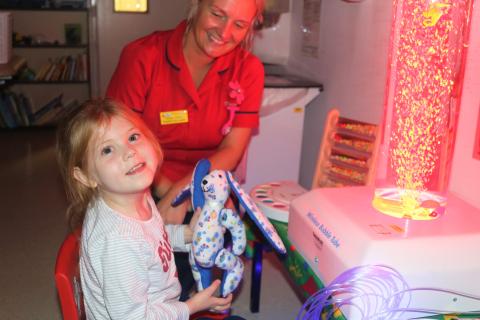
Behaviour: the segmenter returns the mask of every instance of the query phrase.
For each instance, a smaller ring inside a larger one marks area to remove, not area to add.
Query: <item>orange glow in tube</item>
[[[386,91],[385,118],[383,125],[383,143],[380,155],[379,171],[373,203],[375,208],[383,213],[400,218],[423,220],[436,219],[444,213],[447,199],[446,195],[460,101],[465,56],[472,5],[472,0],[395,0],[389,59],[389,70]]]

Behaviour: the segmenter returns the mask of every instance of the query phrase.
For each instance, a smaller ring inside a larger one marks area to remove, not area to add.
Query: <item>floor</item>
[[[56,295],[53,275],[56,253],[66,233],[66,223],[64,217],[66,203],[56,164],[54,150],[54,129],[26,129],[13,131],[0,131],[0,144],[1,148],[0,167],[0,319],[62,319]],[[233,305],[233,313],[252,320],[275,319],[293,320],[301,306],[301,302],[273,253],[265,253],[260,308],[260,313],[251,314],[249,310],[249,298],[251,262],[246,260],[246,269],[243,284],[236,296]]]

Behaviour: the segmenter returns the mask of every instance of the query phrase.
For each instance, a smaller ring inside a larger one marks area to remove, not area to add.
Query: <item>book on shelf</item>
[[[32,116],[31,121],[32,124],[37,125],[42,123],[42,118],[47,116],[47,114],[57,111],[53,109],[55,109],[61,106],[62,104],[63,93],[62,93],[52,99],[43,106],[38,109]]]
[[[33,109],[33,102],[30,96],[22,93],[20,93],[19,96],[20,103],[22,107],[27,115],[28,116],[29,124],[32,122],[34,112]]]
[[[29,126],[31,121],[31,112],[30,101],[22,94],[17,94],[10,91],[6,91],[1,94],[0,103],[0,117],[2,120],[0,123],[4,128],[13,128],[20,127]]]
[[[25,66],[27,65],[27,61],[25,57],[19,56],[13,56],[13,58],[6,64],[4,64],[0,65],[0,78],[9,79],[10,79],[21,69]]]
[[[0,93],[0,116],[2,119],[2,121],[5,126],[5,128],[14,128],[18,126],[16,119],[14,115],[11,110],[11,107],[7,104],[9,104],[7,94],[2,93],[1,95]]]
[[[40,80],[45,81],[49,81],[49,80],[51,77],[56,68],[56,62],[51,59],[50,58],[48,63],[49,65],[48,69],[45,74]]]
[[[42,81],[45,77],[48,72],[52,66],[52,63],[49,61],[41,66],[36,75],[35,80],[36,81]]]
[[[51,125],[56,123],[56,120],[60,113],[63,112],[63,108],[59,105],[51,109],[44,114],[43,114],[41,118],[37,119],[34,124],[36,126],[40,126]]]
[[[35,81],[88,81],[88,76],[86,54],[82,53],[75,56],[71,55],[53,58],[49,58],[47,62],[40,67],[35,77]]]
[[[69,112],[77,108],[80,104],[77,99],[71,99],[64,103],[63,102],[63,93],[56,96],[49,101],[35,112],[33,112],[32,102],[30,97],[22,93],[16,93],[9,91],[0,93],[0,128],[12,128],[33,126],[54,125],[58,124]]]
[[[55,125],[59,123],[70,111],[76,108],[80,105],[76,99],[73,99],[52,109],[42,116],[35,124],[39,126],[42,125]]]
[[[76,59],[72,57],[71,62],[71,64],[69,70],[68,79],[69,81],[73,81],[75,79],[76,69],[77,64]]]
[[[69,73],[69,69],[71,66],[71,56],[65,56],[63,60],[63,65],[62,72],[59,78],[59,80],[63,81],[67,81],[68,80],[67,75]]]
[[[30,119],[32,114],[31,109],[29,105],[30,103],[25,97],[25,95],[21,94],[15,96],[17,102],[18,108],[19,113],[22,119],[22,123],[25,127],[30,125]]]
[[[11,63],[14,73],[15,74],[20,70],[27,65],[27,61],[25,57],[16,55],[16,56],[13,57]]]
[[[19,106],[19,102],[17,97],[16,94],[15,94],[11,92],[7,92],[6,97],[7,106],[9,107],[11,112],[13,116],[17,127],[20,126],[25,126],[29,125],[22,120],[24,120],[22,116],[23,111],[20,111],[21,107]]]
[[[64,62],[64,57],[59,57],[55,67],[55,69],[50,78],[49,81],[58,81],[61,79],[61,75],[63,72],[63,70],[65,67],[63,60]]]

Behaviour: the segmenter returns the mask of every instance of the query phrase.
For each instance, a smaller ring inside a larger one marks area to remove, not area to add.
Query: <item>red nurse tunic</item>
[[[228,104],[238,107],[232,125],[234,127],[257,128],[259,123],[258,111],[261,104],[264,82],[264,70],[262,64],[258,58],[239,47],[215,60],[200,86],[196,88],[184,59],[182,41],[187,22],[183,21],[173,30],[156,32],[130,43],[123,49],[119,62],[108,87],[106,95],[123,103],[141,114],[145,122],[158,138],[164,152],[164,162],[161,168],[162,173],[174,182],[192,170],[199,159],[208,157],[214,153],[224,137],[221,130],[229,118]],[[239,93],[244,97],[243,101],[236,98]]]

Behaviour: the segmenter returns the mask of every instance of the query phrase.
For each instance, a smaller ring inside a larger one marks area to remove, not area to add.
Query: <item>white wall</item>
[[[121,13],[113,13],[113,0],[96,0],[96,12],[97,16],[96,23],[98,43],[97,52],[99,71],[97,88],[98,87],[98,95],[103,96],[111,76],[117,64],[120,53],[124,45],[133,40],[157,30],[162,30],[174,28],[186,15],[189,0],[153,0],[149,1],[149,12],[145,14]]]
[[[450,190],[465,200],[477,207],[480,208],[480,160],[473,158],[474,141],[477,123],[479,117],[480,91],[480,6],[474,6],[471,24],[470,39],[466,63],[466,67],[459,119],[452,168],[450,184]]]
[[[323,0],[321,10],[320,24],[319,55],[318,59],[308,58],[302,55],[301,51],[303,1],[293,1],[293,28],[290,65],[295,69],[300,71],[324,84],[324,92],[307,107],[302,148],[302,157],[300,175],[300,184],[309,188],[311,184],[326,115],[331,108],[335,107],[339,109],[342,116],[379,124],[383,111],[385,82],[391,18],[392,1],[388,0],[377,1],[367,0],[360,3],[349,3],[338,0]]]
[[[387,60],[391,22],[392,1],[378,1],[366,0],[357,4],[351,4],[338,0],[323,0],[321,13],[320,34],[320,50],[318,59],[304,57],[300,51],[301,45],[301,32],[303,1],[293,1],[293,23],[294,27],[292,37],[290,66],[323,83],[326,90],[306,108],[300,176],[300,183],[305,187],[310,188],[327,111],[334,107],[340,109],[341,115],[372,123],[380,123],[383,111]],[[480,12],[480,6],[474,6],[465,75],[450,183],[450,190],[476,207],[480,207],[480,161],[473,158],[474,139],[480,110]]]

